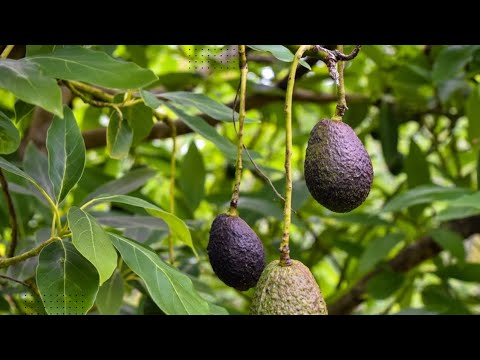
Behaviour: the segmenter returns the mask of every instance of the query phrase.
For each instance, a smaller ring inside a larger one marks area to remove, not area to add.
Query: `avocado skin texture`
[[[225,284],[238,290],[244,291],[255,286],[266,264],[264,248],[262,243],[256,234],[244,220],[239,217],[233,217],[226,214],[221,214],[216,217],[213,222],[211,227],[209,241],[207,249],[211,265],[215,273]]]
[[[341,213],[348,212],[356,208],[364,202],[370,191],[374,173],[371,160],[364,146],[351,127],[343,122],[326,119],[321,119],[314,127],[311,132],[305,156],[304,171],[306,184],[313,198],[322,205],[332,211]]]
[[[253,315],[328,315],[328,310],[319,287],[309,269],[299,261],[293,259],[290,266],[281,266],[279,260],[275,260],[266,267],[258,282],[252,302],[250,313]]]

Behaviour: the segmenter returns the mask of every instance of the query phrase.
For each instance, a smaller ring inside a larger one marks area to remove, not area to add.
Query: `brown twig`
[[[7,252],[7,257],[11,257],[14,256],[18,240],[18,225],[16,212],[11,195],[7,181],[2,170],[0,168],[0,182],[2,189],[7,205],[9,213],[9,219],[11,230],[11,242]]]
[[[29,288],[33,290],[35,290],[31,285],[23,281],[10,277],[6,275],[0,274],[0,278],[6,279],[6,280],[10,281],[15,282]]]

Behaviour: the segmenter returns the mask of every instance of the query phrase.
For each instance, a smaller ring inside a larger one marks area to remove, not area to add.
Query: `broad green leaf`
[[[183,314],[187,315],[196,314],[210,314],[209,304],[199,296],[194,288],[191,280],[185,275],[165,263],[152,251],[130,240],[116,234],[110,233],[111,241],[120,253],[126,264],[138,275],[142,278],[149,293],[156,304],[167,314]]]
[[[197,133],[213,143],[230,159],[236,159],[236,146],[229,141],[218,133],[215,128],[206,123],[200,116],[190,115],[176,107],[171,103],[164,103],[169,108],[180,118],[193,130]]]
[[[205,184],[206,172],[203,158],[196,146],[193,140],[190,145],[187,154],[182,159],[182,161],[179,167],[181,175],[178,179],[178,184],[184,195],[187,204],[192,212],[196,210],[205,194]]]
[[[399,135],[398,122],[396,118],[394,104],[382,102],[379,115],[380,119],[379,130],[383,156],[390,172],[396,176],[402,168],[402,156],[398,150],[398,137]]]
[[[72,233],[72,242],[79,252],[89,261],[94,265],[97,270],[100,277],[100,285],[110,278],[117,265],[117,253],[112,245],[108,235],[93,217],[78,207],[72,207],[67,214],[69,227]]]
[[[129,125],[133,132],[132,146],[135,146],[139,144],[149,135],[154,124],[153,117],[153,112],[151,108],[142,103],[140,103],[135,105],[124,108],[122,110],[124,118],[127,120]]]
[[[203,94],[199,93],[187,92],[180,91],[178,92],[161,93],[160,97],[184,106],[191,106],[196,108],[207,115],[219,121],[228,122],[232,122],[233,112],[230,108],[225,105],[218,102]],[[151,96],[147,96],[148,104],[156,105]],[[259,121],[246,118],[244,123],[258,123]],[[238,113],[235,111],[235,120],[238,121]]]
[[[122,61],[114,58],[108,55],[104,52],[91,50],[81,47],[59,48],[49,54],[41,54],[30,57],[28,61],[40,65],[47,75],[51,77],[60,79],[81,81],[111,88],[128,89],[141,88],[155,81],[157,77],[152,71],[142,68],[135,63]]]
[[[103,315],[114,315],[118,314],[123,302],[124,290],[124,284],[122,276],[120,272],[117,269],[113,274],[99,289],[95,302],[97,306],[99,313]]]
[[[390,315],[435,315],[435,313],[425,310],[427,309],[419,308],[407,308],[395,313]]]
[[[118,159],[122,159],[128,156],[129,151],[132,144],[133,138],[133,132],[129,125],[127,120],[120,117],[116,111],[112,111],[109,122],[107,130],[107,149],[111,158]]]
[[[8,154],[12,153],[17,150],[20,144],[20,136],[18,130],[8,117],[4,113],[0,111],[0,154]]]
[[[0,59],[0,88],[6,89],[25,102],[37,105],[54,114],[61,117],[63,116],[62,105],[61,92],[55,80],[49,77],[45,76],[41,70],[37,65],[30,63],[25,59],[18,60]]]
[[[457,258],[460,262],[464,262],[465,258],[465,249],[463,243],[463,238],[455,232],[445,229],[438,228],[431,231],[430,234],[436,243],[437,243],[444,249],[450,252],[451,255]]]
[[[476,84],[472,90],[465,104],[466,108],[466,115],[468,119],[468,138],[472,143],[476,144],[480,143],[480,85]]]
[[[93,192],[89,194],[85,200],[86,202],[98,196],[106,194],[110,194],[114,193],[117,195],[122,195],[127,194],[138,189],[144,185],[148,180],[155,176],[156,172],[148,168],[141,168],[130,171],[122,177],[108,182],[100,186]]]
[[[49,177],[53,185],[53,191],[58,205],[66,196],[77,183],[83,174],[86,159],[85,152],[86,152],[83,138],[73,113],[69,107],[64,106],[64,119],[55,116],[48,131],[46,143],[48,152],[48,171]]]
[[[51,315],[59,315],[86,314],[89,309],[93,306],[99,287],[99,279],[98,274],[95,269],[75,248],[70,242],[62,240],[53,242],[42,250],[39,256],[39,261],[36,273],[36,280],[39,291],[47,313]]]
[[[354,257],[359,258],[362,254],[364,250],[364,248],[360,245],[354,242],[335,238],[334,237],[333,242],[337,248],[341,250]]]
[[[15,113],[15,121],[18,125],[22,120],[25,121],[30,118],[33,114],[35,107],[33,104],[28,103],[21,100],[17,100],[14,107]]]
[[[48,161],[47,156],[40,151],[31,141],[27,146],[24,157],[23,163],[23,167],[26,173],[32,177],[45,191],[52,199],[54,199],[52,183],[48,175]]]
[[[449,46],[443,49],[438,55],[433,66],[432,78],[437,84],[455,77],[464,68],[466,64],[472,60],[472,56],[474,52],[478,47],[469,45],[459,45],[457,46]]]
[[[193,245],[192,238],[187,226],[181,219],[170,213],[165,211],[158,207],[144,200],[130,196],[124,195],[114,195],[110,196],[104,196],[96,198],[94,202],[111,202],[125,204],[145,209],[150,215],[163,219],[168,225],[174,236],[178,238],[182,242],[191,248],[196,255],[198,255]]]
[[[471,216],[480,215],[480,208],[472,207],[452,207],[450,206],[445,209],[439,212],[434,218],[436,222],[442,222],[459,219],[463,219]]]
[[[447,278],[452,278],[463,281],[470,282],[480,282],[480,264],[470,263],[463,263],[465,264],[460,264],[448,266],[438,270],[437,273],[439,276]]]
[[[149,91],[145,90],[140,90],[140,94],[144,101],[145,105],[146,105],[154,110],[155,110],[162,105],[163,105],[163,102],[158,99],[155,95]]]
[[[287,62],[292,62],[294,58],[294,54],[287,48],[281,45],[246,45],[254,50],[261,51],[265,51],[269,52],[276,58],[282,61]],[[311,68],[309,64],[302,60],[299,63],[311,71]]]
[[[384,220],[377,216],[373,214],[359,213],[349,213],[345,214],[333,214],[329,216],[339,221],[348,223],[357,224],[376,226],[388,226],[392,224],[385,220]]]
[[[29,57],[41,54],[48,54],[52,52],[58,48],[62,48],[65,46],[63,45],[27,45],[26,48],[26,57]]]
[[[209,307],[210,314],[215,315],[229,315],[228,311],[224,308],[214,304],[210,303],[209,304],[208,303]]]
[[[29,175],[18,168],[1,157],[0,158],[0,168],[19,176],[29,181],[36,189],[40,190],[41,186]],[[15,184],[11,184],[12,186],[12,190],[15,190],[20,193],[28,195],[33,195],[37,196],[37,194],[33,193],[29,190]],[[46,199],[53,203],[53,199],[51,199],[45,192],[40,194]]]
[[[386,258],[391,250],[403,239],[403,234],[389,234],[382,238],[377,238],[371,241],[367,246],[364,252],[359,260],[358,270],[357,270],[360,275],[372,269],[376,264],[382,260],[386,260]]]
[[[478,209],[480,209],[480,191],[478,191],[478,192],[460,197],[448,202],[448,205],[452,207],[472,207]]]
[[[435,201],[440,201],[451,200],[470,193],[470,190],[464,188],[452,187],[444,187],[433,185],[423,185],[400,194],[396,196],[385,205],[381,212],[392,212],[400,210],[419,204],[431,203]]]
[[[368,293],[372,298],[377,299],[385,299],[389,297],[395,293],[402,285],[404,283],[405,277],[403,274],[395,272],[391,270],[384,270],[370,279],[367,284],[367,289]]]
[[[134,229],[139,228],[143,229],[160,230],[168,230],[167,224],[162,220],[155,217],[150,216],[128,215],[120,215],[111,211],[108,212],[98,213],[92,213],[92,216],[99,222],[104,225],[119,229]]]
[[[409,153],[405,160],[404,164],[404,168],[407,175],[408,176],[407,181],[409,188],[414,188],[418,186],[431,183],[430,178],[429,164],[424,153],[422,151],[413,138],[412,138],[410,142],[410,148]]]

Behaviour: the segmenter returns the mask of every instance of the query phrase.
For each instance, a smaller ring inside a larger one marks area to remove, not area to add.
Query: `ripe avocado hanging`
[[[211,266],[218,277],[227,285],[237,289],[243,291],[255,286],[265,266],[265,254],[263,244],[255,233],[245,221],[238,216],[237,205],[238,203],[242,169],[243,128],[245,113],[246,78],[248,71],[245,49],[245,45],[239,45],[239,63],[241,74],[238,143],[234,190],[232,196],[231,205],[228,213],[218,215],[214,220],[211,227],[209,241],[207,249]]]
[[[339,61],[338,66],[338,74],[335,74],[339,81],[338,88],[338,102],[335,116],[331,119],[322,119],[314,127],[311,132],[306,151],[304,166],[304,174],[308,190],[316,201],[330,210],[339,213],[349,212],[361,205],[367,198],[371,188],[374,173],[370,157],[362,143],[350,126],[342,122],[342,117],[347,109],[345,95],[343,71],[343,62]],[[329,67],[332,73],[333,66],[339,59],[330,58]]]

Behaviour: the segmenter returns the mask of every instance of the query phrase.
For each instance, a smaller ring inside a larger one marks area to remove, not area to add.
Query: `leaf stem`
[[[14,255],[18,240],[18,225],[16,212],[11,195],[7,181],[2,170],[0,168],[0,182],[2,189],[7,205],[9,213],[9,219],[11,230],[11,242],[7,252],[7,257],[13,257]]]
[[[337,63],[338,79],[339,83],[337,89],[337,102],[335,114],[332,118],[332,120],[342,121],[346,110],[348,110],[346,99],[345,87],[344,76],[344,61],[339,60]],[[343,45],[337,45],[338,52],[343,53]]]
[[[9,55],[13,49],[15,45],[7,45],[2,52],[0,56],[0,59],[7,59]]]
[[[243,144],[243,133],[245,116],[246,112],[245,108],[246,96],[246,84],[248,71],[248,67],[246,55],[246,49],[245,45],[239,45],[238,49],[240,76],[240,88],[239,121],[239,128],[237,134],[238,138],[237,153],[235,177],[235,181],[229,210],[228,211],[229,216],[238,216],[238,212],[237,208],[239,199],[240,188],[243,166],[242,158]],[[233,111],[235,111],[234,107]]]
[[[171,166],[170,189],[169,188],[170,211],[173,215],[175,211],[175,188],[176,166],[176,152],[177,148],[176,127],[172,119],[168,122],[172,132],[172,145]],[[175,261],[174,245],[173,238],[173,234],[171,230],[170,230],[168,238],[169,257],[169,261],[172,266]]]
[[[280,246],[280,264],[283,266],[288,266],[292,264],[289,255],[289,242],[291,218],[291,213],[292,191],[293,187],[291,163],[292,147],[292,102],[295,79],[298,64],[305,51],[312,49],[314,45],[301,45],[295,54],[289,73],[285,101],[285,109],[284,107],[286,121],[285,126],[285,131],[286,135],[285,140],[286,145],[285,156],[285,170],[286,182],[285,195],[284,218],[284,224],[282,240]]]
[[[43,248],[53,242],[62,239],[59,237],[53,236],[41,244],[34,248],[28,251],[17,256],[12,257],[3,259],[0,259],[0,268],[6,268],[15,264],[23,261],[27,259],[35,256],[39,254]]]

